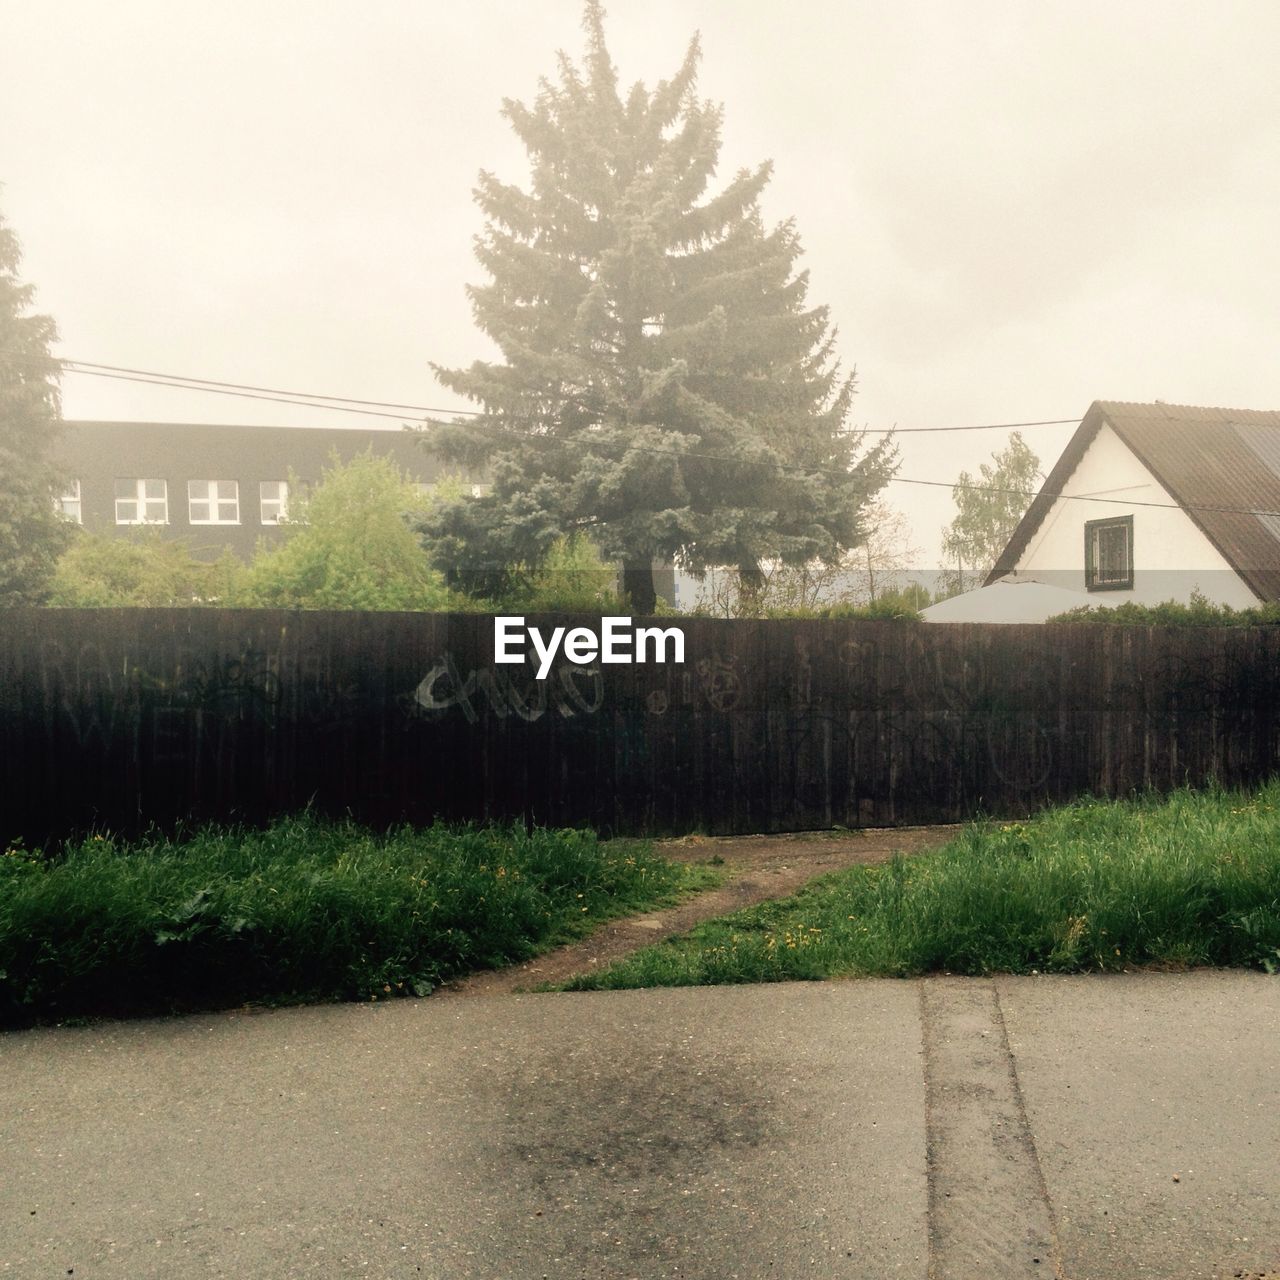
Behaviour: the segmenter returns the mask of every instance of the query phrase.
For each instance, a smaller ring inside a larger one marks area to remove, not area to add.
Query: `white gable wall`
[[[1171,599],[1185,601],[1197,590],[1212,602],[1239,608],[1258,604],[1258,598],[1215,547],[1107,423],[1103,424],[1061,492],[1110,500],[1106,502],[1057,499],[1016,564],[1017,570],[1069,589],[1085,592],[1085,521],[1133,516],[1134,589],[1126,591],[1108,590],[1087,593],[1093,599],[1113,605],[1127,601],[1150,605]],[[1130,501],[1169,504],[1171,509],[1127,505]]]

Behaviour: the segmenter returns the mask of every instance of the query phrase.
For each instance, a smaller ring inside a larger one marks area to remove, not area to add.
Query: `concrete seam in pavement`
[[[1053,1255],[1055,1280],[1065,1280],[1064,1266],[1057,1221],[1032,1127],[1030,1121],[1018,1072],[1016,1059],[1010,1043],[998,986],[992,980],[990,984],[996,1014],[1000,1030],[1002,1048],[1006,1058],[1013,1092],[1027,1148],[1033,1164],[1038,1192],[1045,1206]]]
[[[924,1086],[925,1153],[927,1213],[927,1280],[937,1280],[937,1260],[938,1248],[937,1231],[939,1186],[935,1174],[937,1163],[936,1125],[934,1120],[933,1049],[931,1043],[932,1025],[929,1017],[925,983],[921,980],[917,984],[922,1050],[922,1074]]]
[[[986,979],[934,977],[919,981],[923,1059],[929,1280],[1032,1280],[1036,1277],[1064,1279],[1062,1256],[1046,1183],[1035,1148],[995,984]]]

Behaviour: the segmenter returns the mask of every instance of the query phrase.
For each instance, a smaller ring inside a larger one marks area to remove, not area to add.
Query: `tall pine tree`
[[[15,234],[0,218],[0,606],[39,603],[47,594],[55,563],[68,540],[69,528],[55,513],[53,487],[57,478],[48,453],[60,423],[60,403],[56,380],[60,366],[49,350],[57,332],[50,317],[27,314],[35,291],[17,278],[21,252]]]
[[[676,74],[650,91],[639,83],[623,96],[606,44],[600,0],[587,0],[587,52],[581,68],[560,54],[558,85],[544,79],[532,108],[507,99],[502,110],[529,154],[531,181],[528,191],[483,172],[475,195],[488,224],[476,252],[491,281],[469,289],[477,322],[504,358],[436,372],[442,383],[482,406],[474,421],[435,425],[428,443],[452,461],[489,468],[493,489],[483,498],[440,504],[423,532],[439,564],[464,586],[493,591],[508,563],[536,563],[559,535],[586,531],[607,558],[621,561],[634,610],[653,611],[652,560],[671,557],[696,570],[717,565],[737,566],[749,590],[764,559],[795,565],[834,559],[865,536],[863,513],[896,465],[890,441],[859,454],[861,436],[847,427],[854,379],[841,375],[826,307],[806,306],[807,273],[795,271],[801,247],[792,222],[766,228],[758,205],[772,166],[740,171],[720,193],[708,194],[720,150],[721,110],[696,96],[697,38]]]

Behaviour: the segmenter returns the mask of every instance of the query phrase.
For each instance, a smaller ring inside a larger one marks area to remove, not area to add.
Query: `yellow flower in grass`
[[[1063,942],[1069,945],[1077,943],[1085,932],[1087,925],[1087,916],[1069,916]]]

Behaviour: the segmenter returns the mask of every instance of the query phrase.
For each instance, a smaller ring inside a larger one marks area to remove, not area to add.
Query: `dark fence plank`
[[[591,825],[608,832],[759,831],[958,820],[979,812],[1013,815],[1088,792],[1113,795],[1147,787],[1255,782],[1273,774],[1280,754],[1280,631],[1269,629],[1151,629],[1086,626],[913,626],[884,621],[664,619],[686,635],[684,665],[571,665],[562,656],[545,682],[529,666],[494,665],[491,616],[192,610],[19,610],[0,613],[0,838],[40,842],[95,826],[122,830],[208,819],[259,822],[309,806],[376,824],[471,818]],[[529,618],[540,627],[598,625],[598,618]]]

